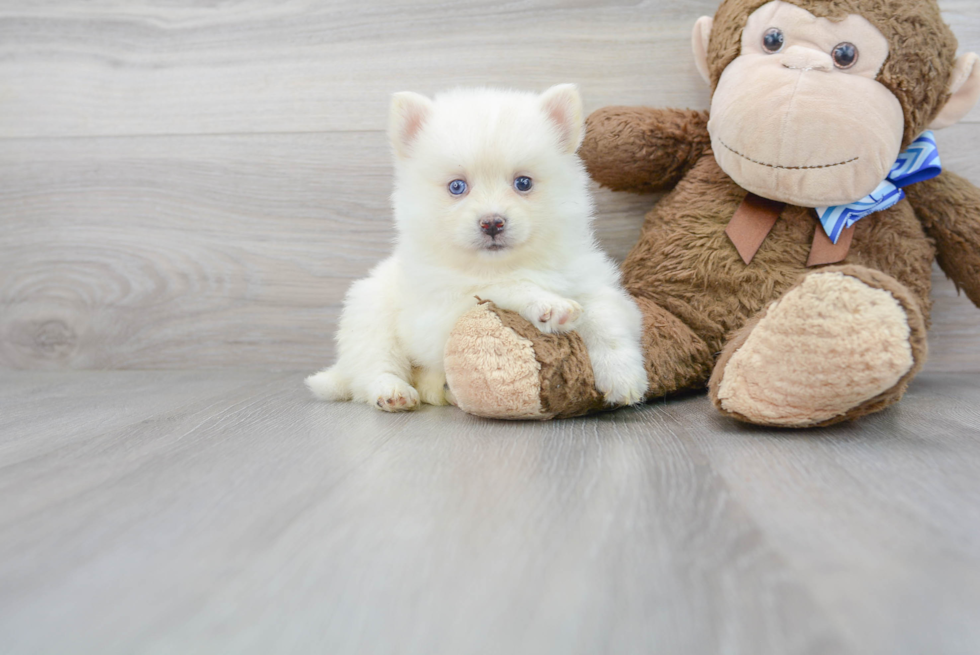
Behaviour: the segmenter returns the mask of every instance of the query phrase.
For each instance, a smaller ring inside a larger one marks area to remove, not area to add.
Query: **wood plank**
[[[331,360],[333,329],[346,287],[389,253],[392,236],[389,203],[391,184],[387,145],[381,133],[162,138],[19,140],[0,152],[0,215],[4,224],[0,246],[0,365],[20,367],[127,368],[243,367],[316,368]],[[601,204],[603,230],[609,239],[622,243],[634,239],[649,199],[607,194]]]
[[[809,583],[819,603],[845,631],[848,639],[862,653],[972,653],[980,641],[980,436],[977,399],[980,387],[977,376],[924,375],[913,383],[907,397],[891,410],[849,425],[804,434],[742,426],[719,417],[701,398],[672,404],[664,408],[681,435],[689,435],[706,454],[707,459],[796,574]]]
[[[71,446],[80,436],[121,429],[145,419],[149,411],[176,411],[181,407],[223,396],[239,388],[275,377],[266,372],[237,371],[218,377],[207,371],[141,371],[83,372],[67,371],[54,375],[41,371],[26,371],[15,376],[0,376],[0,466],[11,466],[28,459]],[[166,394],[160,395],[161,388],[166,389]]]
[[[0,464],[0,642],[11,652],[141,652],[518,653],[673,652],[697,655],[712,653],[970,653],[980,639],[980,435],[980,382],[975,375],[922,375],[899,406],[859,422],[804,434],[744,427],[717,415],[703,396],[577,420],[543,423],[509,423],[478,420],[447,406],[394,417],[362,405],[317,403],[308,398],[297,373],[252,379],[241,387],[235,371],[205,374],[223,394],[187,405],[178,373],[154,373],[139,382],[160,405],[144,404],[127,425],[39,423],[33,440],[19,443]],[[91,384],[122,386],[134,373],[0,372],[2,388],[47,384],[39,399],[59,403],[65,416],[88,414]]]
[[[661,407],[561,423],[521,424],[482,421],[450,408],[429,408],[415,415],[390,416],[363,405],[317,403],[308,397],[296,374],[228,393],[223,402],[146,412],[146,420],[117,430],[81,430],[71,444],[0,469],[0,641],[14,652],[210,652],[451,653],[486,652],[539,653],[650,652],[787,654],[853,651],[759,534],[695,447],[666,422]],[[63,438],[56,428],[35,437],[39,443]],[[155,394],[166,399],[171,383],[163,380]],[[33,454],[36,444],[20,445]]]
[[[40,3],[7,3],[0,8],[0,137],[240,133],[375,130],[383,126],[389,93],[408,89],[428,93],[458,85],[493,85],[535,89],[570,80],[581,85],[589,110],[611,104],[697,107],[707,107],[708,92],[696,73],[690,51],[690,33],[698,16],[715,12],[717,0],[641,3],[536,0],[514,4],[476,3],[465,0],[372,0],[368,2],[211,3],[96,0],[81,7],[69,0]],[[941,3],[965,50],[980,51],[980,10],[974,0],[945,0]],[[968,120],[980,122],[978,110]]]
[[[315,369],[333,360],[332,336],[345,289],[390,252],[390,164],[383,134],[367,132],[334,134],[12,140],[0,152],[0,262],[0,365],[24,368],[215,368],[258,367]],[[937,277],[933,361],[941,370],[980,371],[980,328],[975,308],[946,281]],[[644,215],[657,198],[599,191],[597,230],[604,249],[621,260],[635,241]],[[945,164],[980,184],[980,126],[964,125],[939,134]]]

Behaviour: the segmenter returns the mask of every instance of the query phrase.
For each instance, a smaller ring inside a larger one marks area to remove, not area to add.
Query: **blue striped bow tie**
[[[872,194],[852,204],[816,209],[824,230],[833,243],[837,243],[843,230],[850,227],[864,217],[890,208],[906,197],[902,188],[937,177],[943,171],[933,131],[927,131],[902,152],[886,180],[882,182]]]

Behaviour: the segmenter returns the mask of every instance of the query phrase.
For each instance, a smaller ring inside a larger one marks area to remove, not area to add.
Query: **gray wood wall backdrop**
[[[31,368],[220,368],[241,366],[310,369],[331,361],[333,331],[344,290],[390,250],[390,170],[383,131],[389,93],[407,89],[430,93],[452,85],[503,85],[534,89],[569,80],[580,84],[589,111],[609,103],[706,108],[709,99],[690,58],[689,35],[697,16],[714,12],[717,0],[475,2],[471,0],[280,1],[4,0],[0,2],[0,366]],[[937,276],[933,364],[951,370],[980,371],[980,313]],[[605,246],[615,257],[624,257],[653,198],[600,193],[599,233]],[[980,112],[973,112],[966,123],[939,135],[945,163],[980,185]],[[980,4],[973,0],[945,0],[941,3],[965,50],[980,51]]]

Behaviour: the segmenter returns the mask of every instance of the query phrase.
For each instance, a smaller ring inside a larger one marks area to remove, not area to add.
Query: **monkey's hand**
[[[673,188],[680,180],[710,148],[710,140],[707,129],[708,115],[705,111],[614,106],[600,109],[591,114],[586,122],[586,136],[579,152],[591,176],[602,185],[611,189],[638,192],[664,191]]]
[[[913,185],[905,189],[917,215],[922,222],[928,235],[935,240],[938,252],[937,259],[942,269],[958,288],[963,290],[973,303],[980,308],[980,190],[964,178],[945,171],[937,178]]]

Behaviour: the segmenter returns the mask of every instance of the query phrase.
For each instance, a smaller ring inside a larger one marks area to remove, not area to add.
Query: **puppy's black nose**
[[[486,216],[480,219],[480,226],[483,233],[489,236],[494,237],[504,231],[506,224],[506,220],[503,216],[496,215]]]

